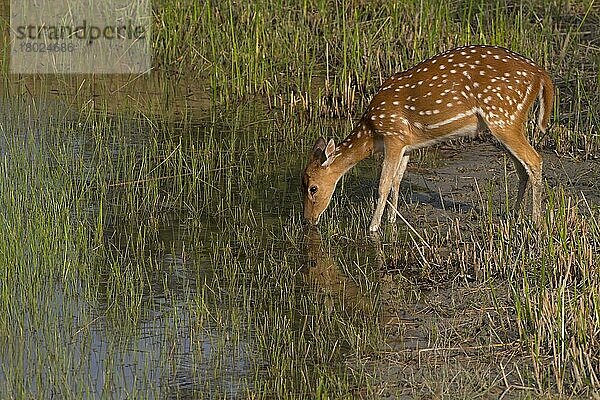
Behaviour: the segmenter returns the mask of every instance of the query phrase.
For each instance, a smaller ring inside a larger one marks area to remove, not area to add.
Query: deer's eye
[[[316,185],[312,185],[311,187],[310,185],[309,191],[311,195],[313,195],[318,191],[318,187]]]

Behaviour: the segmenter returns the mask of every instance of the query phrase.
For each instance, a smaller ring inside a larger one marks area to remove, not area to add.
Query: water
[[[67,198],[58,207],[69,207],[69,223],[84,243],[60,237],[47,239],[56,252],[34,245],[42,264],[31,263],[36,257],[21,260],[22,274],[32,273],[32,284],[13,284],[2,288],[23,305],[8,307],[14,314],[5,316],[6,331],[0,335],[0,397],[75,398],[238,398],[260,393],[275,397],[285,394],[308,395],[330,379],[344,392],[358,384],[348,376],[349,354],[371,350],[377,333],[376,285],[371,267],[372,251],[347,247],[334,254],[317,232],[306,235],[300,223],[299,171],[304,159],[277,139],[277,127],[259,104],[245,104],[233,110],[204,110],[200,102],[164,103],[165,113],[132,113],[122,100],[133,93],[105,98],[95,96],[93,106],[83,98],[69,102],[68,90],[49,96],[47,87],[36,81],[36,95],[22,102],[9,97],[2,102],[15,106],[3,121],[4,138],[11,137],[12,143],[31,144],[46,154],[49,171],[59,171],[56,185],[50,183],[50,198]],[[160,104],[152,99],[166,83],[147,80],[157,88],[146,87],[135,96],[139,104]],[[37,112],[26,118],[11,118],[27,109],[35,102]],[[75,189],[64,197],[58,182]],[[177,99],[182,87],[169,86]],[[52,215],[41,214],[54,229]],[[15,143],[13,132],[23,133]]]

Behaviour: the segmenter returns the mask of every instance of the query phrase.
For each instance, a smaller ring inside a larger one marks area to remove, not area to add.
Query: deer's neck
[[[334,155],[335,159],[330,166],[340,177],[346,173],[350,169],[359,162],[368,157],[373,153],[374,145],[374,137],[372,131],[367,130],[360,123],[346,139],[337,145]]]

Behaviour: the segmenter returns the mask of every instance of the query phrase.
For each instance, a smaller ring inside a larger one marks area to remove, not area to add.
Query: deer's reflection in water
[[[358,277],[350,276],[344,272],[341,264],[342,260],[337,261],[334,254],[327,250],[317,229],[311,227],[305,232],[304,245],[307,261],[302,271],[304,282],[324,296],[324,305],[329,313],[336,311],[350,314],[356,316],[373,316],[377,311],[377,294],[368,289],[369,281],[360,287]],[[372,290],[376,286],[369,286]]]

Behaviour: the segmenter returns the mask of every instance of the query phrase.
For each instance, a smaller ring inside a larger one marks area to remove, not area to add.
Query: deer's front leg
[[[379,195],[376,207],[369,229],[372,233],[378,230],[381,223],[382,217],[391,188],[402,164],[403,157],[405,149],[403,145],[400,146],[396,143],[390,144],[390,142],[386,141],[385,146],[385,155],[383,163],[379,185]]]
[[[409,160],[409,154],[404,154],[401,160],[399,167],[394,176],[392,188],[391,187],[392,195],[392,205],[388,209],[388,217],[391,224],[395,223],[397,212],[397,207],[399,196],[400,185]]]

